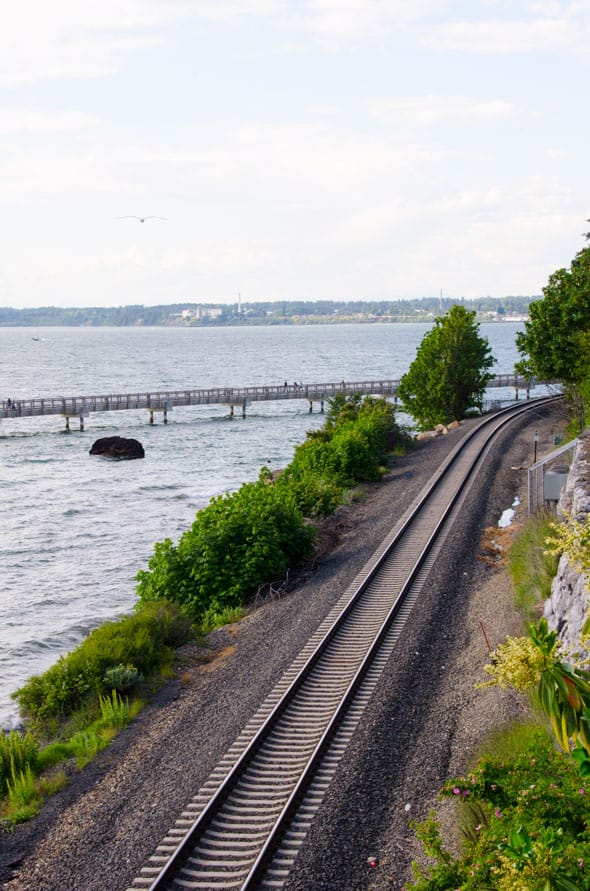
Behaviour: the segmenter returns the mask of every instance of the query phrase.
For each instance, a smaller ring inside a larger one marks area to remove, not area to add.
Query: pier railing
[[[339,394],[349,395],[356,394],[393,397],[397,400],[399,380],[371,380],[367,381],[316,383],[289,383],[259,386],[185,389],[136,393],[32,398],[0,401],[0,419],[32,417],[46,415],[60,415],[66,418],[66,427],[70,418],[79,418],[82,430],[84,425],[84,419],[92,413],[143,409],[149,411],[152,424],[154,412],[162,412],[166,423],[168,412],[175,407],[212,404],[229,405],[232,415],[236,406],[245,414],[247,404],[260,401],[303,399],[309,401],[309,412],[313,410],[313,403],[319,403],[322,411],[327,400]],[[535,382],[513,374],[496,375],[489,381],[488,388],[512,387],[518,399],[519,390],[524,389],[528,398],[530,388]]]

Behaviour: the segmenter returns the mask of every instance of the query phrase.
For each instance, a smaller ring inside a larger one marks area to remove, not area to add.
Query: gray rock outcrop
[[[587,615],[590,597],[587,580],[565,553],[560,558],[557,574],[553,580],[550,598],[545,603],[544,613],[550,628],[558,630],[560,638],[564,645],[574,652],[581,652],[580,641],[581,631]],[[570,516],[582,522],[590,512],[590,429],[580,437],[558,504],[558,517]]]

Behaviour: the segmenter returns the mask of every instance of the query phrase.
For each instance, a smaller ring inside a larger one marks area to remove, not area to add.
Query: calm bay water
[[[30,676],[44,671],[97,625],[130,610],[135,600],[135,574],[147,564],[154,542],[170,536],[175,542],[211,497],[257,477],[262,465],[278,468],[291,461],[294,446],[304,439],[306,431],[323,423],[321,413],[308,414],[305,400],[249,405],[246,418],[231,417],[223,406],[177,408],[169,414],[169,423],[149,425],[147,411],[95,414],[86,419],[86,430],[65,432],[62,417],[0,420],[0,728],[17,723],[17,710],[9,695]],[[176,329],[0,328],[0,398],[31,398],[230,386],[399,378],[407,370],[429,325],[415,324]],[[110,435],[132,436],[142,441],[147,456],[141,461],[113,462],[87,454],[95,438]],[[515,323],[481,324],[497,361],[495,373],[511,372],[517,356],[513,338],[521,326]]]

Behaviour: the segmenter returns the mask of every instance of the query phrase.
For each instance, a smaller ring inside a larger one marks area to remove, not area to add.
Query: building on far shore
[[[194,319],[213,319],[218,318],[223,314],[223,309],[219,307],[212,307],[199,305],[194,308],[188,308],[183,310],[180,315],[183,321],[189,322]]]

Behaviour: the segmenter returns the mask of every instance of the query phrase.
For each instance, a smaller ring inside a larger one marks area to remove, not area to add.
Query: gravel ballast
[[[389,474],[381,483],[364,487],[364,497],[341,509],[330,524],[331,544],[310,578],[289,594],[260,606],[239,624],[213,634],[207,660],[197,647],[186,648],[175,675],[134,722],[29,823],[0,833],[0,883],[9,891],[125,891],[190,798],[202,784],[309,637],[472,422],[466,422],[446,436],[417,444],[407,456],[393,460]],[[565,425],[562,407],[535,410],[532,417],[515,423],[496,443],[431,574],[426,592],[412,612],[405,637],[401,640],[305,843],[287,886],[288,891],[363,891],[367,889],[401,890],[410,877],[410,862],[420,854],[408,821],[427,815],[445,778],[465,770],[471,755],[492,727],[516,716],[524,706],[514,695],[494,689],[474,690],[488,656],[482,625],[492,646],[521,629],[512,604],[512,588],[500,564],[485,558],[480,544],[484,527],[496,526],[501,515],[519,497],[515,521],[526,514],[527,468],[533,460],[533,430],[539,431],[538,457],[548,452]],[[368,866],[370,857],[377,857],[378,866]]]

